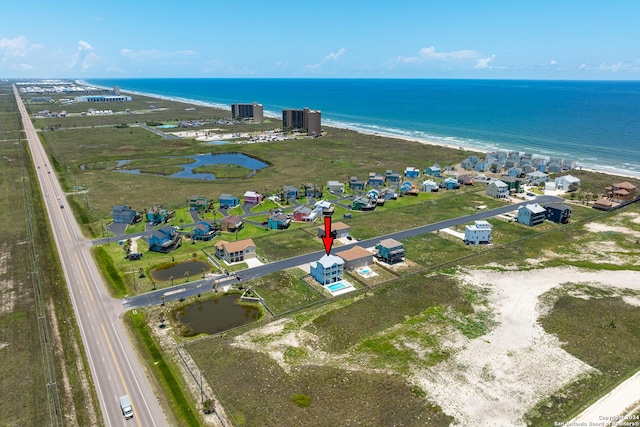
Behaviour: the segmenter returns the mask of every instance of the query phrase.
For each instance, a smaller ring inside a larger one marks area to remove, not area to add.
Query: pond
[[[152,270],[149,273],[152,279],[156,281],[170,281],[172,276],[176,282],[186,278],[185,273],[188,272],[188,277],[195,280],[200,278],[203,268],[206,274],[211,268],[206,262],[198,260],[191,260],[189,261],[181,262],[171,266],[159,267]]]
[[[201,333],[214,334],[253,322],[260,318],[260,310],[254,306],[239,304],[240,300],[240,295],[228,295],[223,297],[192,304],[186,307],[176,314],[176,319],[188,327],[186,335],[193,335]]]
[[[259,160],[241,153],[235,153],[213,154],[209,153],[205,154],[182,156],[174,157],[177,158],[193,159],[195,161],[177,165],[184,169],[181,171],[167,176],[173,178],[182,178],[195,179],[212,180],[216,179],[215,175],[210,173],[193,173],[194,168],[216,164],[231,164],[241,166],[251,170],[253,173],[268,166],[267,164]],[[115,172],[134,174],[141,174],[140,169],[120,169]],[[122,160],[118,162],[128,162]],[[156,175],[159,176],[166,176],[164,175]]]

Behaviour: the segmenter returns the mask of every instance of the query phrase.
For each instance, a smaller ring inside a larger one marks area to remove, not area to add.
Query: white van
[[[125,419],[128,419],[133,418],[133,409],[129,399],[128,395],[124,395],[119,398],[119,400],[121,409],[123,416],[124,414]]]

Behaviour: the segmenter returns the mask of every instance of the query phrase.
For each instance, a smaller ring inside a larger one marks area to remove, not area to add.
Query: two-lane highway
[[[123,310],[121,301],[113,299],[107,294],[98,269],[89,252],[91,243],[83,237],[69,207],[33,125],[15,86],[14,91],[37,173],[62,266],[65,276],[99,399],[104,422],[108,426],[135,425],[140,426],[168,426],[167,421],[148,380],[148,375],[138,360],[119,317]],[[129,394],[134,410],[134,420],[125,420],[119,407],[118,396]]]

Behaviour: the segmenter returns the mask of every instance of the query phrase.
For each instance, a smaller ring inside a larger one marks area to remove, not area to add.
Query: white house
[[[480,220],[471,225],[465,226],[465,233],[464,242],[467,244],[472,244],[476,245],[481,244],[490,244],[492,241],[492,228],[491,224],[484,220]]]
[[[422,191],[425,192],[437,192],[439,187],[437,183],[431,180],[424,180],[422,184]]]
[[[562,176],[555,178],[555,183],[556,189],[561,190],[568,190],[572,184],[574,184],[579,187],[581,182],[580,179],[575,177],[571,175],[564,175],[566,176]]]
[[[549,177],[549,175],[543,172],[537,170],[526,174],[527,179],[531,185],[539,185],[548,181]]]
[[[491,197],[500,198],[504,198],[509,199],[509,189],[508,185],[504,182],[500,180],[493,180],[487,185],[486,194]]]
[[[320,200],[315,202],[313,210],[318,213],[317,214],[317,215],[321,215],[325,212],[331,211],[332,207],[332,203],[325,200]]]
[[[332,193],[336,193],[341,194],[344,192],[344,183],[342,183],[338,181],[329,181],[328,180],[327,185],[328,190]]]

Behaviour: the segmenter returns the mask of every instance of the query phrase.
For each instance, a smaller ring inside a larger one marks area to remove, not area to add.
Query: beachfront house
[[[438,188],[438,184],[434,181],[430,180],[424,180],[422,184],[422,191],[425,192],[437,192],[439,187]]]
[[[555,181],[555,186],[557,190],[563,190],[567,191],[572,190],[576,190],[579,188],[581,181],[580,179],[571,175],[566,175],[555,178],[554,183]]]
[[[404,261],[405,257],[405,249],[403,244],[392,238],[388,238],[381,241],[375,246],[376,252],[376,258],[381,261],[388,264],[395,264]]]
[[[569,222],[572,213],[572,209],[564,203],[549,203],[544,205],[546,212],[546,218],[550,221],[561,224],[565,224]]]
[[[138,212],[128,206],[118,205],[113,207],[112,211],[113,223],[119,223],[132,224],[136,219],[140,220],[140,216]]]
[[[491,197],[500,198],[509,198],[509,189],[506,183],[500,180],[493,180],[487,185],[486,194]]]
[[[218,231],[220,230],[220,225],[210,220],[201,220],[198,224],[193,230],[191,236],[192,240],[199,240],[206,241],[210,240],[216,236]]]
[[[331,224],[331,233],[333,237],[338,239],[343,238],[347,238],[350,234],[350,226],[342,222],[335,222]],[[325,227],[320,225],[317,229],[317,236],[320,238],[325,237]]]
[[[173,226],[168,225],[156,230],[154,230],[148,239],[149,249],[151,251],[163,253],[167,253],[181,246],[182,239]]]
[[[414,167],[406,167],[404,173],[405,176],[409,178],[418,178],[420,174],[420,170]]]
[[[605,187],[605,192],[606,196],[610,198],[613,202],[620,203],[628,202],[634,199],[635,197],[636,186],[628,182],[614,183],[611,187]]]
[[[280,212],[275,212],[271,214],[268,218],[267,223],[267,229],[280,230],[288,228],[292,220],[285,214],[279,211]]]
[[[252,191],[246,191],[243,196],[243,200],[245,204],[257,204],[262,203],[263,199],[263,195],[259,193]]]
[[[437,163],[433,163],[435,164],[431,166],[426,168],[424,172],[427,175],[435,177],[440,177],[442,172],[442,170],[439,164]]]
[[[189,200],[189,210],[192,211],[203,211],[207,209],[208,204],[208,200],[206,196],[192,195]]]
[[[344,270],[352,270],[358,268],[366,267],[372,264],[373,260],[373,253],[369,251],[358,245],[354,245],[354,246],[347,250],[341,252],[337,254],[337,255],[344,260]]]
[[[482,244],[490,244],[492,241],[492,228],[491,224],[484,220],[474,221],[474,224],[465,226],[465,232],[464,241],[467,245],[471,244],[475,245]]]
[[[536,203],[519,207],[517,217],[517,221],[522,224],[530,226],[534,226],[540,224],[544,222],[547,216],[546,209]]]
[[[229,194],[221,194],[219,201],[220,209],[231,208],[235,207],[239,205],[239,198],[233,196]]]
[[[310,275],[319,283],[324,286],[342,280],[344,269],[344,260],[336,255],[328,255],[324,254],[318,261],[310,263]]]
[[[252,239],[238,240],[240,241],[229,242],[222,240],[218,241],[215,245],[215,256],[229,264],[233,263],[244,262],[245,260],[257,257],[256,246]]]
[[[473,169],[478,172],[486,172],[489,168],[489,163],[485,160],[480,160],[474,165]]]
[[[368,183],[370,186],[378,188],[384,185],[385,177],[378,173],[370,172],[369,175],[368,179]]]

